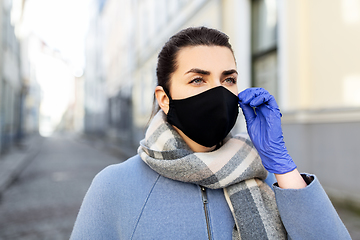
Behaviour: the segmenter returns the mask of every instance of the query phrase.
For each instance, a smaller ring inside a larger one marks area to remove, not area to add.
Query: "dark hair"
[[[175,72],[177,68],[177,64],[176,60],[179,50],[185,47],[202,45],[205,46],[223,46],[229,48],[233,52],[231,45],[229,42],[229,37],[225,34],[218,30],[205,27],[191,27],[184,29],[174,35],[167,41],[158,55],[158,59],[156,72],[157,78],[157,85],[162,87],[170,93],[170,81],[171,75]],[[152,116],[156,114],[160,107],[156,104],[156,99],[154,95],[154,99]]]

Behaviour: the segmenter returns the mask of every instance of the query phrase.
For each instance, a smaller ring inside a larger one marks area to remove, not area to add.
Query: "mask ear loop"
[[[162,86],[163,89],[165,93],[169,99],[169,112],[171,107],[171,106],[173,103],[172,99],[170,95],[170,93],[168,89]]]
[[[162,87],[168,98],[169,98],[169,99],[171,103],[172,99],[170,95],[170,93],[167,88],[163,87]]]

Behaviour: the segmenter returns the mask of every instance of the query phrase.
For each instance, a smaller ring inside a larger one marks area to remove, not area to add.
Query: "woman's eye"
[[[236,82],[237,82],[235,78],[231,77],[230,78],[226,78],[224,81],[225,83],[236,84]]]
[[[192,84],[200,84],[204,82],[205,81],[201,78],[196,78],[192,80],[189,82]]]

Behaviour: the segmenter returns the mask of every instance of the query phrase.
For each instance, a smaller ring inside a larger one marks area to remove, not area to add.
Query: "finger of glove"
[[[272,142],[276,142],[281,143],[277,140],[282,138],[281,115],[279,111],[270,108],[269,106],[265,105],[261,105],[261,106],[256,108],[256,112],[257,116],[261,123],[263,134],[267,135],[266,139],[272,139]],[[276,141],[273,140],[277,139]]]
[[[278,109],[278,106],[276,102],[274,97],[270,94],[267,91],[266,93],[262,93],[262,94],[255,97],[250,101],[249,105],[253,107],[258,107],[264,104],[268,105],[271,109],[272,108]]]
[[[267,104],[263,104],[258,107],[254,108],[256,109],[256,113],[258,116],[260,112],[262,116],[268,123],[268,124],[275,125],[279,125],[277,126],[281,128],[281,119],[282,115],[279,109],[277,108],[273,108]]]
[[[253,107],[252,107],[249,105],[243,103],[239,101],[239,105],[242,110],[243,114],[244,114],[246,122],[249,123],[250,123],[255,119],[256,115],[254,111]]]
[[[259,95],[261,95],[264,91],[267,92],[265,89],[261,88],[249,88],[239,93],[238,98],[239,96],[239,101],[244,103],[245,104],[249,104],[253,98],[254,98]]]
[[[278,108],[278,106],[274,97],[266,90],[262,88],[249,88],[239,93],[238,98],[239,96],[239,101],[243,102],[245,104],[250,104],[250,106],[255,107],[256,107],[264,103],[268,104],[270,107],[274,108]]]
[[[256,114],[257,116],[260,120],[262,124],[266,122],[267,122],[267,117],[269,114],[269,108],[268,110],[266,106],[262,106],[255,108]]]

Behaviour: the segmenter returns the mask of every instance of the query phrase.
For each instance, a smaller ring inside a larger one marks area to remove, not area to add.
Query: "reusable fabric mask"
[[[189,98],[173,100],[167,90],[165,91],[170,100],[169,105],[169,110],[167,116],[168,123],[180,129],[184,134],[197,143],[206,147],[211,147],[216,145],[222,141],[228,134],[235,124],[238,114],[238,97],[224,87],[220,86],[211,89]]]

